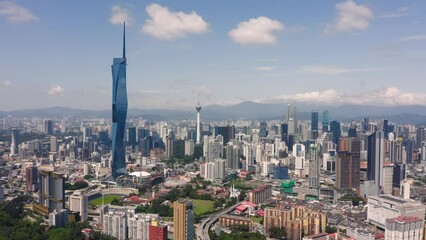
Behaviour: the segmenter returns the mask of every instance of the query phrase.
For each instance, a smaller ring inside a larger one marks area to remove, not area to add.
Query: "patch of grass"
[[[203,200],[193,199],[190,201],[192,201],[194,209],[195,215],[199,216],[206,215],[210,213],[213,213],[215,209],[214,208],[214,202],[209,200]]]
[[[254,221],[252,222],[259,223],[260,223],[262,219],[263,218],[259,217],[251,216],[250,219]]]
[[[124,197],[120,195],[104,195],[104,204],[108,204],[112,202],[115,199],[121,199]],[[90,201],[89,200],[89,205],[102,205],[102,197],[100,197],[95,199],[94,199]]]

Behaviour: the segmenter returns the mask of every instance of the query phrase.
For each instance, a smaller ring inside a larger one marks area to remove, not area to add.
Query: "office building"
[[[67,225],[68,221],[68,212],[66,209],[56,210],[56,208],[53,212],[49,213],[49,226],[61,227],[65,227]]]
[[[44,123],[44,132],[49,135],[53,135],[54,133],[54,124],[53,120],[45,120]]]
[[[407,217],[399,216],[395,218],[391,218],[386,220],[385,229],[385,240],[422,240],[424,233],[424,220],[416,217]]]
[[[54,210],[59,211],[64,209],[64,202],[65,196],[64,198],[65,193],[64,180],[63,174],[50,170],[40,169],[39,174],[39,203],[43,206],[47,208],[48,212],[52,212]]]
[[[167,135],[166,138],[166,142],[165,146],[166,148],[165,150],[166,158],[171,159],[169,158],[173,157],[173,150],[174,144],[174,140],[172,136],[173,135]]]
[[[173,219],[174,235],[173,240],[191,240],[195,239],[195,231],[194,224],[195,222],[192,202],[189,200],[178,200],[173,203]]]
[[[368,135],[368,140],[367,173],[367,180],[372,182],[374,189],[372,193],[380,194],[383,190],[384,182],[383,172],[386,154],[386,142],[383,131],[377,131],[369,136]]]
[[[329,132],[329,114],[327,110],[325,110],[322,114],[322,130],[323,134],[325,132]]]
[[[127,145],[130,146],[136,146],[136,138],[137,140],[136,131],[136,127],[129,127],[127,130]]]
[[[332,134],[332,139],[334,144],[339,145],[339,141],[341,134],[341,129],[340,122],[336,121],[332,121],[330,124],[330,130]]]
[[[241,150],[239,146],[237,145],[235,145],[231,142],[226,145],[226,152],[227,164],[227,168],[237,170],[241,168],[240,155],[241,157]]]
[[[26,190],[28,193],[32,192],[36,192],[39,190],[38,175],[38,171],[37,167],[27,167],[25,171],[26,171],[26,176],[25,174],[26,182]]]
[[[416,217],[420,219],[424,219],[425,215],[425,207],[422,203],[411,200],[389,195],[381,195],[377,196],[370,196],[367,201],[368,205],[367,216],[367,221],[372,224],[381,228],[385,228],[386,223],[386,219],[395,218],[399,216],[406,217]]]
[[[219,135],[223,137],[223,145],[225,145],[230,141],[234,139],[235,135],[235,126],[231,126],[227,125],[229,126],[216,126],[214,129],[215,135],[214,135],[215,137],[219,136]]]
[[[285,122],[287,125],[288,129],[288,135],[294,135],[298,134],[298,128],[297,117],[297,113],[296,106],[291,106],[293,105],[288,104],[287,109]]]
[[[393,187],[396,188],[400,188],[401,181],[405,179],[406,177],[406,165],[401,163],[395,163],[393,166]]]
[[[288,166],[283,165],[279,164],[273,167],[273,173],[274,179],[287,179],[288,177]]]
[[[312,111],[311,114],[311,131],[312,139],[317,139],[319,135],[318,130],[318,111]]]
[[[418,149],[422,147],[422,143],[426,140],[425,134],[426,134],[425,128],[417,128],[416,131],[416,141],[415,148]]]
[[[74,193],[73,195],[69,196],[69,201],[68,206],[69,204],[69,210],[74,212],[78,212],[80,215],[81,220],[83,221],[87,220],[88,214],[88,197],[81,193]]]
[[[121,175],[126,174],[125,151],[125,141],[126,123],[128,103],[127,97],[126,82],[126,70],[125,41],[125,29],[123,35],[123,54],[122,58],[114,58],[112,68],[112,115],[112,176],[114,179]]]

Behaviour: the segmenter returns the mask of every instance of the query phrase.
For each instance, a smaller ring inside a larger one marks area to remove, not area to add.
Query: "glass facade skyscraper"
[[[114,58],[112,67],[112,91],[112,147],[112,176],[115,178],[126,173],[125,154],[125,144],[126,122],[128,105],[126,85],[126,70],[125,41],[125,26],[124,24],[123,39],[123,58]]]

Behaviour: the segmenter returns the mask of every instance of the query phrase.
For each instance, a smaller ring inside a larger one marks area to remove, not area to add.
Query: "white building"
[[[149,227],[151,223],[152,220],[154,220],[158,219],[158,215],[154,214],[136,214],[135,216],[128,219],[128,239],[133,240],[149,240]]]
[[[79,212],[82,221],[87,220],[88,208],[88,197],[80,193],[75,193],[69,197],[69,209],[70,211]]]
[[[424,232],[423,226],[424,220],[414,217],[405,217],[399,216],[399,217],[388,219],[386,220],[385,229],[385,240],[402,240],[400,239],[409,240],[422,240]]]
[[[206,161],[210,162],[214,160],[215,159],[224,157],[223,156],[223,138],[222,136],[218,136],[215,138],[211,136],[204,136],[203,149],[203,156],[205,157]]]
[[[393,164],[386,162],[385,163],[383,167],[383,193],[386,194],[392,194],[393,180]]]
[[[108,214],[104,215],[103,218],[103,233],[116,238],[119,240],[125,240],[127,237],[127,215],[125,212],[117,211],[115,212],[108,212]]]
[[[372,196],[368,197],[368,204],[367,219],[369,223],[383,228],[385,227],[386,219],[390,219],[395,218],[401,216],[405,217],[409,216],[416,217],[420,219],[424,219],[425,215],[425,205],[422,204],[413,200],[405,199],[397,197],[390,195],[381,195],[377,196]]]
[[[193,140],[186,140],[185,143],[185,150],[184,154],[187,155],[193,155],[194,153],[194,151],[195,145]]]

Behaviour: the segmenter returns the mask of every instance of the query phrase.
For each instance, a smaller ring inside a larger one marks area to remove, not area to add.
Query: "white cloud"
[[[371,91],[358,91],[347,93],[339,92],[335,90],[331,89],[320,92],[316,91],[289,95],[282,95],[267,99],[261,100],[261,102],[298,102],[311,103],[334,104],[348,104],[371,105],[384,105],[388,106],[399,105],[423,105],[426,101],[426,94],[422,93],[403,92],[396,87],[389,87]]]
[[[395,18],[402,17],[410,15],[408,7],[400,7],[402,8],[398,8],[396,11],[385,13],[379,16],[379,18],[385,18],[383,19],[391,18]]]
[[[426,34],[422,35],[419,35],[407,36],[399,38],[398,41],[404,42],[407,41],[422,41],[426,40]]]
[[[271,71],[275,69],[277,67],[273,66],[259,66],[255,67],[256,70],[261,71]]]
[[[209,24],[199,15],[194,11],[190,13],[178,12],[172,12],[166,7],[156,4],[150,4],[146,9],[146,11],[150,17],[143,26],[142,31],[161,40],[173,40],[182,38],[186,38],[190,34],[199,34],[207,32],[209,29]]]
[[[273,33],[278,32],[284,30],[284,25],[280,22],[276,20],[273,20],[263,16],[259,16],[261,17],[250,19],[248,21],[240,22],[235,28],[231,30],[228,34],[234,42],[244,45],[257,44],[275,44],[277,40]]]
[[[125,22],[128,25],[132,25],[133,21],[133,19],[131,11],[128,9],[119,5],[113,5],[111,9],[111,12],[110,23],[115,24],[121,25]]]
[[[5,81],[1,83],[0,82],[0,86],[2,86],[6,88],[7,87],[11,86],[11,82],[9,81]]]
[[[48,90],[49,95],[64,95],[64,88],[57,84],[53,84],[49,90],[49,92]]]
[[[374,68],[346,68],[333,66],[329,66],[317,65],[315,66],[304,66],[300,67],[300,71],[303,72],[316,74],[325,75],[334,75],[346,73],[355,72],[370,72],[377,71],[380,69]]]
[[[365,30],[369,27],[369,23],[372,19],[374,15],[371,9],[364,5],[357,5],[353,0],[346,0],[348,1],[337,3],[336,5],[337,15],[334,21],[326,26],[325,32],[330,33],[336,31],[343,31],[348,32],[354,30]]]
[[[5,16],[8,21],[11,22],[18,23],[39,20],[39,18],[29,11],[29,10],[22,7],[13,2],[7,1],[2,1],[4,2],[0,2],[0,14],[1,16]]]

